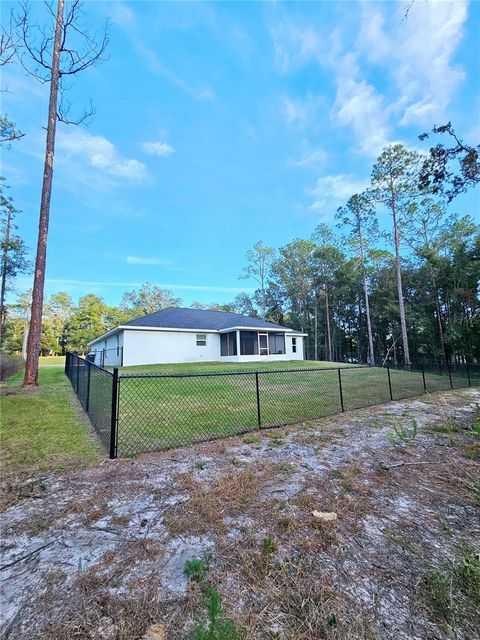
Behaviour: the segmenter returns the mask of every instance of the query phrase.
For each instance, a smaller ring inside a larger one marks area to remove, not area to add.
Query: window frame
[[[258,354],[261,356],[266,356],[270,355],[269,338],[268,332],[258,332],[257,336],[258,344]],[[261,344],[261,338],[265,338],[266,342],[266,346],[262,347]]]
[[[196,334],[196,346],[199,347],[206,347],[207,345],[207,334],[202,334],[198,333],[200,334]]]
[[[293,337],[291,338],[292,342],[292,353],[297,353],[297,337]]]

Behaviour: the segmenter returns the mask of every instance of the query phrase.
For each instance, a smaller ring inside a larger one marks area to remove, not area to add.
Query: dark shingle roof
[[[193,329],[204,330],[220,330],[236,326],[257,328],[284,329],[281,325],[250,317],[235,313],[188,308],[169,307],[160,311],[132,320],[123,325],[128,326],[166,328]]]

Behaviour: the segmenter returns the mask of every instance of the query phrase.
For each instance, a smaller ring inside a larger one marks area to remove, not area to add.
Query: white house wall
[[[206,333],[207,339],[207,346],[196,346],[196,340],[197,332],[188,332],[136,330],[123,330],[122,335],[122,344],[124,344],[123,361],[123,366],[142,365],[150,364],[212,361],[227,362],[251,362],[297,360],[304,360],[303,339],[300,335],[296,337],[297,347],[295,354],[292,350],[292,336],[285,334],[286,354],[262,355],[220,356],[220,335],[216,333]]]
[[[300,336],[293,337],[296,338],[296,353],[293,353],[292,341],[292,337],[286,334],[286,359],[293,360],[304,360],[304,337]]]
[[[118,332],[92,344],[90,348],[90,352],[95,354],[95,358],[94,363],[100,366],[103,362],[103,366],[121,366],[122,352],[122,348],[124,344],[124,331],[118,331]],[[102,362],[102,351],[105,350],[104,359]]]
[[[205,361],[215,361],[220,360],[220,335],[216,333],[206,333],[207,340],[206,346],[196,346],[196,337],[199,332],[152,331],[146,330],[124,330],[124,366],[164,363],[198,362]]]

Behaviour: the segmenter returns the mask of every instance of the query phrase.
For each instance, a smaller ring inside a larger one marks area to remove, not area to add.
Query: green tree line
[[[306,357],[328,360],[373,361],[379,363],[387,356],[401,363],[404,355],[396,283],[395,252],[375,246],[371,233],[378,239],[379,235],[375,222],[363,226],[365,234],[359,242],[354,226],[347,236],[335,233],[325,225],[319,225],[308,239],[296,239],[274,251],[274,258],[269,267],[264,290],[258,289],[251,295],[244,293],[228,304],[192,302],[193,307],[236,312],[260,318],[266,308],[266,319],[307,332]],[[426,201],[419,209],[419,218],[411,218],[404,237],[413,248],[401,263],[406,326],[412,361],[439,359],[480,360],[480,303],[478,295],[480,276],[480,261],[471,258],[480,255],[480,226],[467,216],[442,217],[443,212]],[[80,298],[76,305],[68,293],[60,292],[47,297],[42,326],[41,350],[43,354],[62,353],[61,344],[70,350],[85,352],[90,341],[112,328],[134,318],[170,306],[180,306],[183,302],[171,292],[146,283],[137,290],[125,292],[118,306],[109,306],[100,295],[88,294]],[[29,294],[21,295],[16,304],[8,306],[4,345],[5,351],[21,353],[29,304]],[[436,221],[432,232],[421,235],[431,218]],[[373,353],[370,348],[367,314],[368,303]],[[267,248],[258,242],[252,251],[261,252]],[[346,217],[346,206],[338,215]]]
[[[422,155],[397,144],[386,147],[373,165],[370,184],[363,193],[353,194],[337,212],[331,225],[319,224],[308,238],[297,238],[277,249],[266,246],[260,240],[246,253],[246,263],[239,277],[257,284],[253,294],[242,293],[229,303],[204,304],[196,300],[191,307],[232,311],[273,321],[308,333],[305,345],[307,358],[379,364],[386,359],[404,363],[421,360],[480,360],[480,227],[469,214],[451,212],[458,195],[480,182],[479,149],[463,145],[450,124],[432,131],[455,138],[453,147],[438,144]],[[112,328],[131,319],[163,308],[183,304],[171,291],[147,283],[137,290],[125,292],[118,306],[109,306],[100,295],[88,294],[75,303],[66,292],[56,293],[46,300],[42,320],[40,349],[42,353],[57,353],[63,348],[85,352],[90,341]],[[2,194],[2,274],[5,292],[13,275],[26,271],[25,249],[21,239],[12,234],[12,219],[16,213],[11,200]],[[15,304],[2,307],[2,345],[7,352],[24,352],[31,296],[27,293],[20,296]]]

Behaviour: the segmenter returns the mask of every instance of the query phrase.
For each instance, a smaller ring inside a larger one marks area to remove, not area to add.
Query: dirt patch
[[[478,408],[480,390],[468,389],[356,411],[332,418],[143,457],[133,461],[111,461],[72,475],[35,478],[20,502],[2,514],[3,638],[38,640],[130,640],[141,638],[152,624],[164,625],[167,639],[189,639],[199,624],[206,624],[203,589],[184,574],[186,560],[202,559],[209,593],[220,593],[224,615],[240,635],[210,636],[251,640],[310,640],[321,638],[413,639],[442,638],[474,639],[479,637],[480,571],[480,465],[476,457],[480,435]],[[313,511],[336,513],[337,520],[324,521],[313,516]]]

